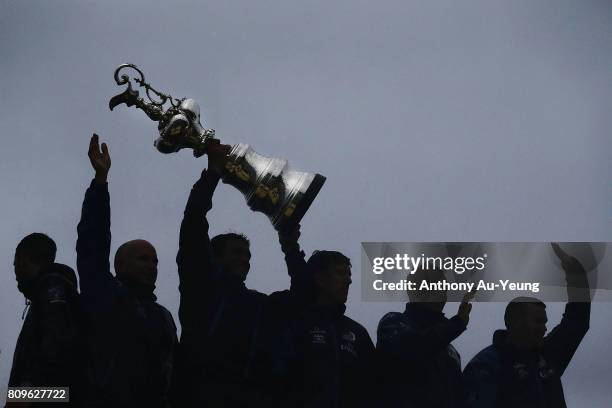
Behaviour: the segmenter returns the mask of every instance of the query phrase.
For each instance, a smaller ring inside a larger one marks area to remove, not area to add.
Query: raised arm
[[[100,150],[98,135],[94,134],[90,141],[88,156],[95,172],[95,176],[85,194],[80,221],[77,228],[78,237],[76,246],[77,256],[77,266],[82,294],[86,296],[99,294],[114,283],[114,279],[110,272],[109,256],[111,239],[110,226],[110,201],[107,183],[107,176],[111,165],[111,161],[107,145],[103,143]]]
[[[415,359],[423,359],[430,358],[444,349],[466,329],[465,323],[457,316],[424,329],[411,327],[404,323],[399,315],[395,313],[389,313],[382,318],[379,324],[377,332],[377,349],[380,355],[384,357],[393,359],[403,363],[409,362]]]
[[[186,307],[192,303],[201,304],[202,289],[211,284],[218,270],[214,263],[209,234],[209,225],[206,216],[212,207],[212,197],[218,184],[229,146],[214,144],[207,149],[209,168],[203,171],[200,178],[194,185],[189,196],[184,212],[184,216],[180,227],[179,248],[177,259],[179,278],[179,289],[181,293],[181,304],[179,315],[184,325],[185,314],[192,310],[200,310],[200,307]]]
[[[212,197],[220,178],[218,174],[213,171],[206,169],[201,173],[200,179],[193,186],[186,205],[182,222],[181,222],[177,260],[181,291],[191,288],[199,291],[199,283],[203,282],[204,275],[211,275],[213,266],[212,253],[209,234],[209,225],[206,215],[212,207]]]
[[[291,279],[290,286],[290,292],[298,301],[303,302],[308,301],[312,290],[312,283],[308,276],[305,258],[305,253],[301,250],[299,245],[300,229],[300,223],[290,230],[278,232],[281,248],[285,256],[285,260],[287,267],[287,271]]]
[[[469,292],[464,297],[455,316],[447,320],[425,328],[411,327],[403,321],[401,313],[389,313],[382,318],[379,324],[377,332],[377,350],[382,357],[409,363],[413,359],[426,359],[431,358],[443,350],[454,340],[466,330],[472,306],[470,302],[475,292]]]
[[[545,349],[549,357],[554,360],[561,375],[564,372],[589,328],[591,306],[589,285],[585,269],[576,258],[568,254],[557,244],[553,243],[552,246],[555,253],[560,260],[566,275],[568,299],[561,322],[553,329],[545,339]]]
[[[591,300],[589,283],[587,275],[585,270],[581,263],[574,257],[568,254],[556,243],[551,243],[554,252],[561,262],[561,265],[565,273],[565,277],[567,285],[568,302],[590,302]]]

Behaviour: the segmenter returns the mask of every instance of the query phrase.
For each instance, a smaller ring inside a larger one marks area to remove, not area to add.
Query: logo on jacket
[[[522,363],[515,363],[513,366],[514,371],[518,378],[522,380],[523,379],[527,378],[529,374],[527,365]]]
[[[348,331],[348,332],[343,334],[342,337],[343,340],[354,343],[356,340],[356,335],[352,331]]]
[[[358,357],[357,353],[355,349],[356,336],[354,332],[350,331],[349,331],[341,335],[342,340],[343,340],[340,345],[340,349],[351,354],[355,357]]]
[[[326,344],[326,330],[324,330],[316,326],[314,328],[310,330],[311,340],[312,344]]]
[[[542,356],[541,355],[538,364],[539,377],[545,379],[555,375],[555,370],[549,366]]]
[[[50,287],[47,291],[47,299],[49,303],[67,303],[65,298],[66,298],[65,292],[62,288],[58,287]]]

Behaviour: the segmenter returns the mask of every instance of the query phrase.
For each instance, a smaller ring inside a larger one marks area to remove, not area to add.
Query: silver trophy
[[[270,158],[257,154],[248,144],[238,144],[227,148],[229,152],[226,158],[222,177],[222,181],[235,187],[243,194],[249,207],[254,211],[262,212],[267,215],[276,230],[285,230],[299,223],[318,193],[325,181],[325,177],[319,174],[296,171],[289,168],[287,160],[276,158]],[[200,107],[193,99],[177,99],[168,94],[161,93],[150,86],[145,80],[143,72],[133,64],[122,64],[115,70],[114,79],[118,85],[127,85],[127,90],[110,99],[109,106],[111,110],[121,103],[142,109],[150,119],[158,122],[159,138],[155,140],[154,144],[158,151],[166,154],[176,152],[184,148],[191,148],[195,157],[199,157],[206,153],[210,145],[219,143],[213,129],[205,129],[200,122]],[[119,76],[120,70],[129,68],[135,70],[139,75],[132,80],[145,90],[148,102],[141,98],[138,91],[133,88],[130,77],[124,74]]]

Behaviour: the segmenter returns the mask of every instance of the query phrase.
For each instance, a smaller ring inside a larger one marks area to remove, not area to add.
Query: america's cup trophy
[[[247,143],[232,146],[222,145],[228,153],[225,160],[222,181],[235,187],[244,195],[248,205],[252,210],[262,212],[267,215],[276,230],[282,230],[290,228],[301,220],[326,180],[323,175],[290,170],[287,160],[276,158],[268,158],[258,154]],[[109,104],[110,110],[122,103],[142,109],[150,119],[158,122],[159,137],[153,142],[157,150],[163,153],[172,153],[184,148],[191,148],[195,157],[199,157],[206,153],[212,144],[220,144],[213,129],[205,129],[200,122],[200,107],[193,99],[177,99],[156,90],[146,82],[143,72],[133,64],[122,64],[114,71],[114,79],[118,85],[128,85],[125,91],[111,98]],[[120,70],[133,69],[138,75],[132,78],[139,87],[144,88],[148,102],[141,98],[138,91],[133,88],[130,77],[124,74],[119,76]]]

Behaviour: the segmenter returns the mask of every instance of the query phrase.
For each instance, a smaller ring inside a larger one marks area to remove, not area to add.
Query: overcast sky
[[[110,113],[107,99],[122,90],[111,77],[116,66],[126,61],[139,65],[155,88],[199,101],[206,127],[213,127],[223,143],[248,143],[265,156],[288,158],[293,168],[325,174],[327,181],[302,223],[303,249],[338,249],[353,258],[354,274],[359,274],[361,241],[612,241],[610,216],[612,160],[612,4],[604,0],[430,1],[278,1],[160,2],[26,1],[0,0],[0,185],[2,189],[0,252],[4,273],[0,274],[0,391],[4,394],[24,302],[16,287],[12,266],[15,243],[32,231],[46,232],[58,243],[58,261],[75,267],[76,230],[83,194],[93,174],[86,155],[90,135],[95,130],[109,145],[113,162],[110,177],[113,247],[139,236],[155,244],[160,260],[158,300],[175,314],[179,303],[175,261],[180,220],[189,189],[206,163],[206,158],[194,159],[188,151],[164,157],[152,147],[157,127],[142,112],[122,106]],[[288,281],[274,230],[265,216],[250,211],[240,193],[229,185],[219,185],[210,217],[211,233],[239,230],[251,237],[253,258],[248,286],[266,292],[287,288]],[[612,302],[594,305],[591,328],[563,379],[569,406],[604,407],[611,381]],[[503,304],[476,304],[468,330],[455,343],[465,362],[491,341],[491,332],[502,325]],[[360,279],[354,279],[346,313],[363,324],[374,338],[377,322],[386,311],[404,309],[402,304],[360,302]],[[549,304],[550,329],[560,318],[563,304]],[[455,314],[456,305],[447,305],[447,314]]]

